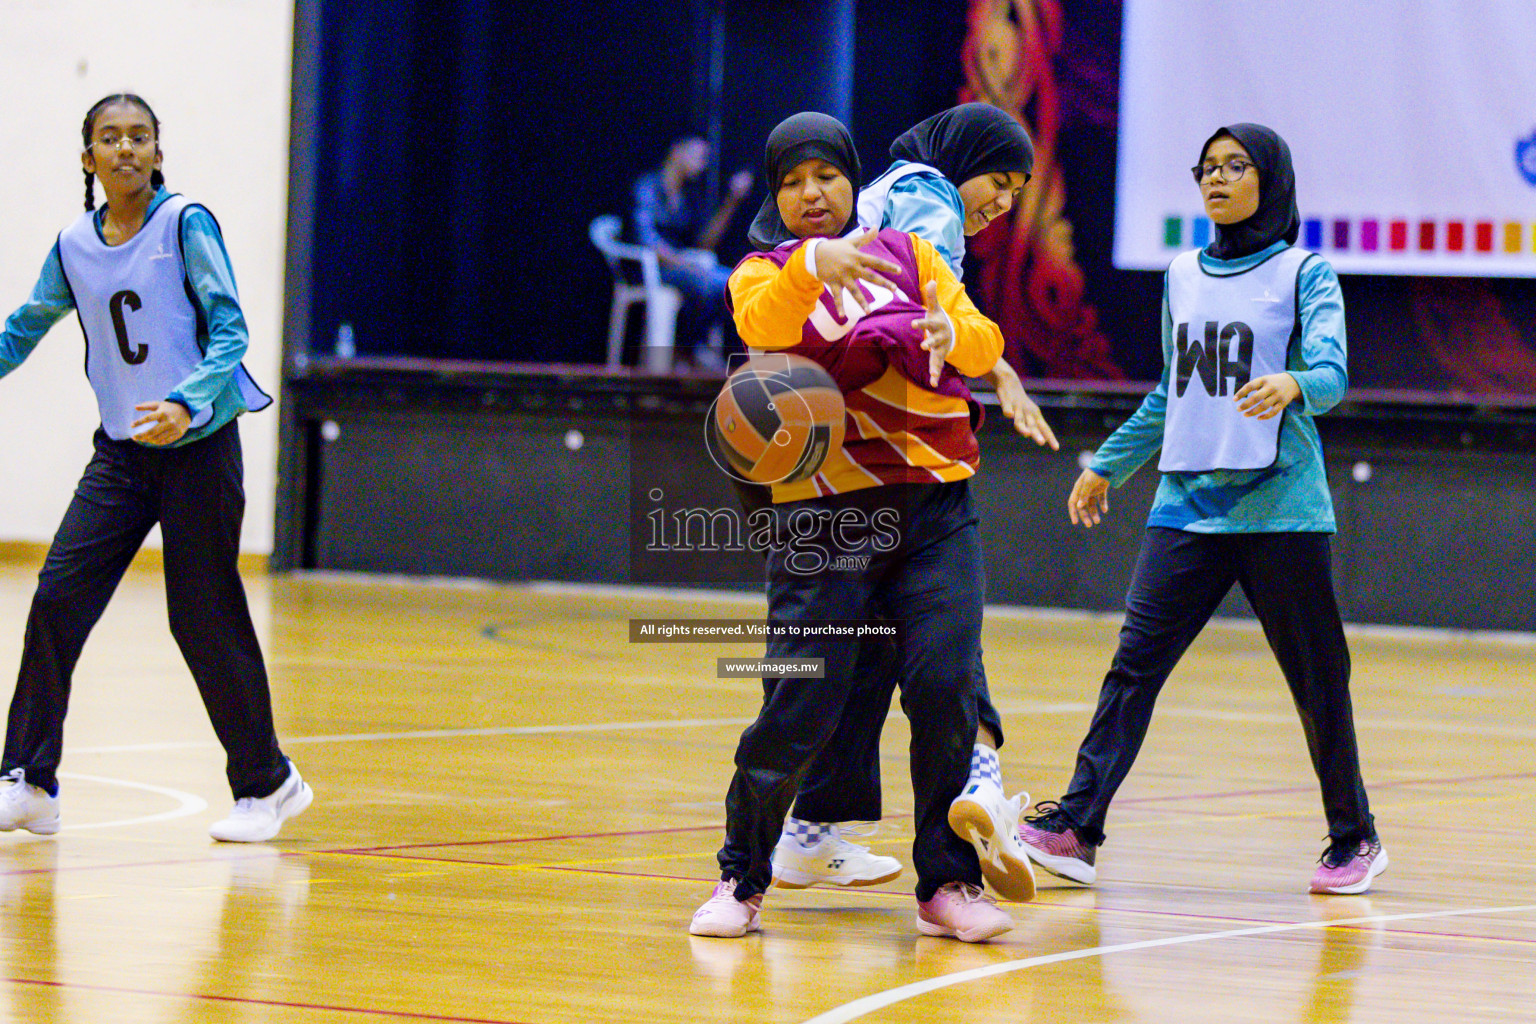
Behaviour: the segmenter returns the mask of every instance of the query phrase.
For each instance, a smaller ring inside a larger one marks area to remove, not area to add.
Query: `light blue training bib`
[[[198,311],[191,298],[180,243],[180,221],[192,203],[182,195],[172,195],[155,208],[137,235],[120,245],[107,245],[98,233],[89,210],[59,235],[60,260],[86,337],[86,373],[97,398],[103,427],[108,436],[119,441],[131,438],[130,424],[143,415],[134,405],[163,400],[186,380],[204,357],[198,341]],[[235,371],[248,407],[261,407],[263,397],[242,366]],[[214,413],[211,405],[194,414],[189,430],[208,424]]]

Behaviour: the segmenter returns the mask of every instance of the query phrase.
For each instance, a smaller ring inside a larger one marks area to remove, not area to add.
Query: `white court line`
[[[283,746],[306,744],[496,736],[572,734],[614,731],[627,731],[722,726],[744,726],[752,723],[756,718],[730,718],[665,720],[618,722],[580,723],[530,726],[471,728],[290,737],[280,740]],[[67,749],[68,754],[91,754],[157,751],[214,747],[218,744],[212,740],[190,740]]]
[[[116,827],[148,823],[195,815],[209,807],[207,801],[193,794],[165,787],[113,778],[72,773],[59,772],[57,778],[90,782],[146,791],[170,797],[178,801],[180,806],[170,811],[128,819],[65,826],[65,831]]]
[[[725,718],[582,723],[345,734],[283,738],[284,745],[507,736],[529,736],[748,725],[756,719],[750,716]],[[1462,725],[1425,720],[1356,718],[1356,729],[1524,739],[1536,739],[1536,728],[1493,725]],[[1229,711],[1199,708],[1161,707],[1158,712],[1165,716],[1229,722],[1295,723],[1294,713]],[[76,748],[67,748],[68,754],[113,754],[208,748],[218,746],[215,740],[189,740]],[[1035,703],[1006,702],[998,706],[1004,714],[1015,715],[1079,714],[1093,711],[1096,705],[1082,702]]]
[[[1316,920],[1183,935],[1075,950],[986,966],[939,976],[860,998],[806,1020],[803,1024],[843,1024],[883,1008],[942,988],[1038,966],[1084,958],[1190,943],[1303,930],[1464,916],[1518,913],[1536,911],[1536,904],[1492,908],[1479,908],[1373,916],[1339,920]]]

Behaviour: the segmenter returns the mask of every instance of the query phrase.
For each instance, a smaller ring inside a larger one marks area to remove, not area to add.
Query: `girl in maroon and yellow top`
[[[740,263],[731,276],[729,297],[740,335],[751,349],[793,351],[825,366],[845,394],[848,423],[844,448],[809,482],[773,485],[773,543],[767,553],[769,659],[822,662],[822,676],[769,678],[760,714],[741,736],[727,800],[726,840],[718,855],[722,880],[689,925],[692,934],[735,937],[760,928],[759,909],[771,876],[771,856],[801,776],[825,745],[847,740],[844,710],[857,695],[856,642],[806,629],[811,623],[886,620],[897,624],[902,705],[910,720],[919,931],[978,942],[1011,929],[1013,920],[984,895],[976,851],[948,827],[947,810],[967,780],[978,718],[972,676],[981,625],[984,589],[977,521],[967,485],[979,462],[974,427],[980,413],[960,375],[987,373],[1002,352],[1002,334],[973,307],[942,257],[926,241],[891,230],[837,238],[851,219],[860,166],[846,128],[825,114],[801,113],[778,125],[768,140],[765,167],[771,192],[748,237],[763,250]]]
[[[814,478],[797,484],[775,484],[772,494],[776,503],[895,483],[929,483],[961,480],[975,474],[979,453],[973,427],[980,412],[961,376],[981,376],[991,371],[1004,348],[1000,329],[977,310],[937,249],[916,235],[886,229],[849,239],[834,239],[846,222],[833,216],[838,183],[851,192],[852,182],[825,159],[812,158],[789,170],[773,200],[782,224],[800,236],[745,258],[730,276],[729,297],[739,332],[751,350],[791,350],[825,366],[844,392],[848,413],[844,445]],[[753,238],[755,242],[773,240],[771,234]]]

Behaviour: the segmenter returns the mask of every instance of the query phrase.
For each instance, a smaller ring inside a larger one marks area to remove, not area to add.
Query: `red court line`
[[[1085,911],[1097,914],[1109,913],[1142,916],[1152,916],[1256,925],[1280,925],[1294,922],[1239,917],[1231,915],[1212,915],[1107,906],[1082,907],[1045,902],[1033,902],[1026,904],[1008,902],[1002,905],[1011,912],[1026,913],[1049,910],[1081,913]],[[1386,928],[1378,930],[1359,924],[1326,925],[1335,930],[1356,932],[1362,935],[1403,936],[1440,939],[1463,939],[1536,946],[1536,939],[1510,938],[1471,934],[1401,930]],[[596,874],[632,878],[677,881],[695,881],[704,886],[713,883],[716,879],[628,872],[605,869],[553,866],[541,866],[541,870]],[[835,892],[852,895],[865,894],[912,897],[914,893],[869,887],[822,889],[823,895]]]
[[[429,849],[469,846],[498,845],[545,842],[576,839],[628,837],[717,830],[723,831],[724,823],[697,826],[576,834],[569,834],[467,841],[429,842],[367,847],[353,847],[323,850],[318,852],[334,854],[369,854],[400,850]]]
[[[1042,908],[1066,910],[1090,910],[1096,913],[1114,913],[1260,925],[1288,924],[1293,922],[1264,919],[1252,919],[1227,915],[1209,915],[1184,912],[1102,906],[1087,908],[1073,907],[1063,904],[1040,903],[1033,905]],[[1508,938],[1474,934],[1405,930],[1388,928],[1376,929],[1360,923],[1342,924],[1323,926],[1329,929],[1353,932],[1363,935],[1400,936],[1435,938],[1471,939],[1499,943],[1536,945],[1536,939]],[[1007,904],[1012,908],[1020,908],[1023,904]]]
[[[724,823],[696,826],[589,833],[565,834],[497,839],[403,844],[381,846],[282,851],[278,856],[289,857],[323,854],[370,856],[388,859],[391,851],[438,849],[469,846],[525,844],[579,839],[616,838],[724,830]],[[1120,799],[1119,806],[1315,792],[1315,786],[1303,786],[1196,794],[1179,794]],[[0,871],[0,877],[93,870],[220,863],[225,861],[205,858],[184,858],[158,861],[79,865]],[[1536,772],[1502,773],[1445,778],[1440,777],[1400,780],[1369,784],[1367,790],[1374,791],[1420,785],[1446,785],[1488,781],[1511,781],[1536,779]],[[460,860],[445,858],[413,858],[452,864],[503,866],[503,862]],[[912,817],[910,813],[888,815],[883,821]]]
[[[724,824],[597,833],[556,835],[469,841],[431,842],[385,846],[283,851],[278,857],[298,857],[325,854],[350,855],[391,858],[391,851],[422,850],[472,846],[520,844],[591,838],[612,838],[709,831],[724,831]],[[261,857],[224,859],[194,858],[100,864],[86,864],[0,871],[0,877],[72,872],[76,871],[224,863],[236,860],[255,860]],[[483,864],[504,866],[504,862],[495,862],[442,858],[410,858],[460,864]],[[398,859],[406,859],[402,853]]]
[[[392,855],[390,851],[420,850],[470,846],[504,845],[590,838],[610,838],[724,830],[724,823],[709,825],[614,832],[541,836],[502,839],[411,844],[372,847],[282,851],[277,857],[300,857],[327,854],[367,856],[384,859],[396,856],[400,859],[407,859],[405,855]],[[242,858],[186,858],[151,861],[75,865],[0,871],[0,877],[42,874],[58,874],[78,871],[226,863],[238,860],[256,860],[265,858],[254,856]],[[498,862],[445,858],[416,857],[411,859],[454,864],[474,864],[506,866],[505,862]]]
[[[551,865],[538,865],[539,870],[555,871],[575,873],[587,873],[620,877],[679,881],[695,881],[703,885],[710,885],[719,881],[718,877],[673,876],[657,874],[617,871],[606,869],[587,868]]]
[[[644,829],[624,831],[538,836],[498,839],[400,844],[395,845],[330,849],[317,852],[333,854],[367,854],[399,850],[428,849],[483,845],[503,845],[594,838],[616,838],[718,830],[723,832],[726,824],[722,823],[683,827]],[[895,820],[913,817],[909,811],[885,816],[882,820]]]
[[[7,984],[74,990],[140,995],[173,999],[187,999],[234,1004],[381,1016],[401,1019],[450,1022],[450,1024],[527,1024],[506,1019],[474,1018],[436,1014],[271,1000],[198,993],[181,993],[67,982],[20,978],[5,978]]]
[[[354,856],[372,859],[396,859],[412,863],[433,863],[449,865],[515,867],[520,865],[505,861],[492,861],[451,857],[413,856],[402,853],[376,853],[365,851],[326,851],[332,854],[344,856]]]
[[[1116,802],[1120,805],[1222,799],[1315,792],[1316,785],[1197,794],[1179,794],[1123,799]],[[1423,785],[1444,785],[1486,781],[1508,781],[1536,779],[1536,772],[1490,774],[1445,778],[1437,777],[1368,783],[1366,789],[1370,792],[1381,790]]]
[[[141,862],[128,862],[68,865],[0,871],[0,877],[46,874],[60,874],[91,870],[102,870],[166,866],[213,865],[247,862],[270,859],[274,854],[223,858],[187,858]],[[274,855],[278,858],[307,856],[310,851],[285,851]]]

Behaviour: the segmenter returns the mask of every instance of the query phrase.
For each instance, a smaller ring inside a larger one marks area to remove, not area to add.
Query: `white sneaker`
[[[244,798],[237,800],[231,815],[209,827],[209,834],[216,840],[228,842],[262,842],[274,838],[278,833],[284,820],[300,813],[310,805],[313,799],[313,790],[304,781],[295,765],[289,761],[289,777],[275,792],[263,798]]]
[[[950,806],[947,819],[953,831],[975,847],[983,874],[994,890],[1005,899],[1021,902],[1032,900],[1036,893],[1035,877],[1029,858],[1018,838],[1018,824],[1022,808],[1029,798],[1027,793],[1016,794],[1012,799],[1005,799],[1000,788],[989,782],[970,781]]]
[[[40,835],[54,835],[60,830],[60,798],[48,794],[44,789],[25,782],[25,768],[15,768],[3,778],[12,779],[12,784],[0,792],[0,831],[12,831],[18,828]]]
[[[896,858],[872,854],[867,848],[848,842],[841,826],[833,824],[830,833],[812,847],[805,847],[791,834],[783,832],[775,848],[772,859],[773,886],[800,889],[823,883],[851,887],[875,885],[898,877],[903,868]],[[872,827],[868,832],[850,832],[858,836],[873,835]]]

